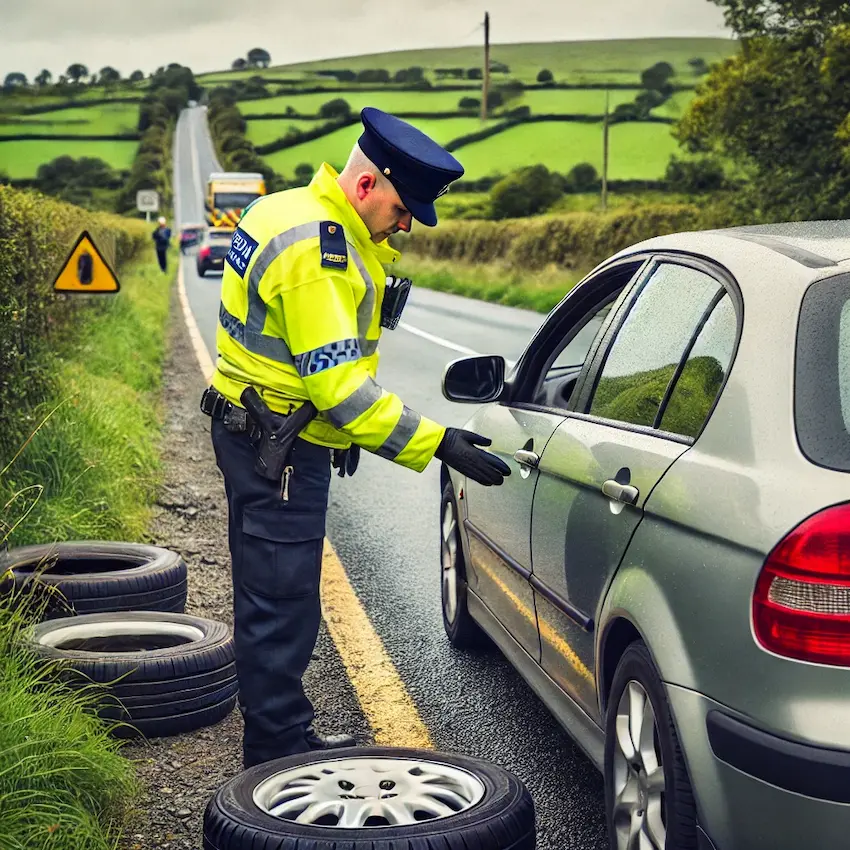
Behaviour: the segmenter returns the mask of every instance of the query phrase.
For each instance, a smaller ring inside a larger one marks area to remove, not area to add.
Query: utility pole
[[[608,177],[609,132],[609,93],[606,89],[605,108],[603,123],[603,160],[602,183],[602,191],[601,202],[603,211],[607,211]]]
[[[489,13],[485,11],[484,28],[485,41],[484,52],[484,58],[483,79],[481,109],[481,119],[483,123],[487,121],[490,74],[490,62],[489,53],[490,49],[489,40]]]

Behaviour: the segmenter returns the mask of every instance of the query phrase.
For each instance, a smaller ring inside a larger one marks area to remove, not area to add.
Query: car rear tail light
[[[766,649],[787,657],[833,665],[850,666],[850,502],[826,509],[814,515],[792,530],[774,549],[766,560],[756,584],[753,600],[753,618],[756,637]]]
[[[199,254],[202,258],[208,258],[210,254],[210,250],[211,250],[209,246],[205,246],[200,249]]]

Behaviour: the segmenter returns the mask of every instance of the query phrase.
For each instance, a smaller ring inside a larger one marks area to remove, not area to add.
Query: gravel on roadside
[[[150,530],[151,542],[181,553],[189,568],[187,613],[222,621],[232,626],[232,594],[227,536],[227,506],[222,477],[216,465],[209,434],[210,420],[200,412],[198,403],[205,384],[186,327],[175,287],[172,299],[168,357],[164,369],[162,404],[164,423],[162,439],[163,481]],[[212,727],[179,736],[129,742],[122,752],[135,763],[142,788],[139,798],[131,802],[127,825],[118,850],[200,850],[202,846],[202,818],[207,802],[221,784],[241,772],[241,716],[236,709],[226,719]],[[304,685],[316,708],[316,724],[319,731],[353,733],[361,744],[373,743],[372,735],[346,677],[344,667],[323,624]]]

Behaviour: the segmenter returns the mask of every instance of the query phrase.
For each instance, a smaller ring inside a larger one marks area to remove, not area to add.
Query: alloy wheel
[[[457,615],[458,603],[458,570],[457,566],[458,540],[458,530],[454,507],[451,501],[447,501],[445,505],[441,529],[442,592],[442,599],[445,616],[448,623],[454,623]]]

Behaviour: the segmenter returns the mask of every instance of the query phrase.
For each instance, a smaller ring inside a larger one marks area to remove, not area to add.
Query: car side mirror
[[[453,361],[447,366],[442,383],[442,390],[444,397],[451,401],[466,403],[484,403],[496,401],[501,397],[504,389],[505,370],[506,366],[504,357],[495,355],[487,355],[461,358]]]

